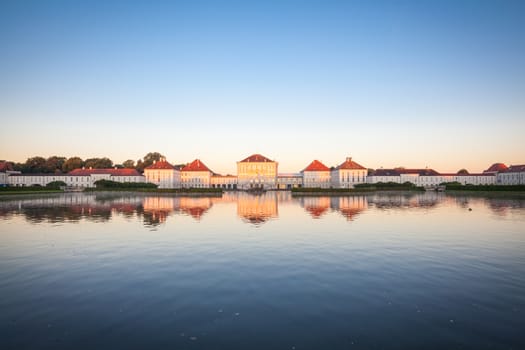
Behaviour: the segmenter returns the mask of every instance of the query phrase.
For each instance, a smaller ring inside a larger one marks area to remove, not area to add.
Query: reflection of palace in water
[[[457,195],[453,196],[440,193],[373,193],[365,195],[337,196],[309,196],[294,198],[287,192],[268,192],[256,195],[240,192],[225,193],[222,197],[189,197],[140,195],[134,194],[67,194],[40,196],[28,198],[6,199],[0,201],[0,219],[15,216],[22,216],[30,222],[57,222],[86,220],[96,222],[109,221],[113,214],[131,218],[139,217],[146,226],[155,226],[165,223],[170,216],[187,216],[198,222],[216,205],[236,206],[236,214],[242,221],[258,226],[280,215],[279,206],[295,205],[299,204],[312,219],[319,219],[331,212],[338,213],[350,221],[372,207],[382,210],[419,208],[424,209],[433,208],[439,205],[456,206],[467,208],[474,204],[487,206],[495,215],[505,216],[514,209],[524,209],[525,203],[523,199],[481,197]]]
[[[78,221],[85,218],[94,221],[108,221],[113,213],[119,213],[125,216],[132,216],[140,212],[141,205],[142,201],[140,197],[131,196],[125,197],[107,197],[90,194],[70,194],[66,195],[55,195],[32,198],[24,198],[0,202],[0,217],[16,215],[23,215],[29,222],[45,222]]]
[[[368,208],[367,197],[360,195],[354,196],[333,197],[323,196],[310,196],[299,198],[300,205],[315,219],[318,219],[330,211],[334,211],[339,213],[345,217],[349,221],[354,219],[355,217]]]
[[[237,202],[237,215],[244,220],[256,225],[261,224],[272,218],[278,217],[278,197],[273,193],[266,193],[259,195],[243,194],[238,197]]]

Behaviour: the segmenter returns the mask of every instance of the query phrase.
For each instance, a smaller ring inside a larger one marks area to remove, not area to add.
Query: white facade
[[[472,174],[440,174],[431,169],[380,169],[373,174],[367,177],[367,183],[373,184],[376,183],[402,183],[409,182],[415,185],[424,187],[437,186],[444,183],[457,182],[463,185],[469,184],[476,185],[486,185],[495,184],[496,180],[496,176],[492,173]]]
[[[525,185],[525,165],[518,165],[516,166],[511,166],[504,172],[497,174],[497,180],[498,184],[505,185]]]
[[[156,161],[150,166],[144,169],[145,181],[157,185],[159,189],[166,189],[181,188],[182,184],[181,175],[181,171],[177,169],[169,163],[167,162],[165,158],[161,158],[158,162]]]
[[[67,174],[9,174],[8,179],[8,185],[17,187],[38,186],[43,187],[52,182],[59,181],[65,182],[67,186],[85,188],[95,187],[95,182],[99,180],[106,180],[125,183],[138,182],[145,182],[145,177],[139,174],[133,176],[131,172],[127,174],[124,171],[122,175],[117,172],[123,169],[95,169],[91,170],[77,169]],[[94,173],[89,174],[90,171]]]
[[[326,171],[305,171],[303,174],[303,187],[308,188],[329,188],[332,186],[331,181],[331,177],[330,170]]]
[[[209,188],[211,184],[211,172],[201,171],[181,171],[181,183],[183,188]]]
[[[375,175],[370,175],[368,176],[367,177],[366,182],[371,184],[380,183],[401,183],[401,177],[398,175],[379,175],[381,176]]]
[[[183,188],[211,188],[211,179],[212,173],[198,158],[191,163],[185,166],[181,171],[181,183]]]
[[[334,188],[353,188],[357,184],[362,184],[367,182],[367,169],[353,161],[351,157],[347,157],[345,161],[336,168],[331,171],[331,183]]]
[[[181,171],[174,169],[144,169],[145,182],[156,184],[159,189],[164,189],[181,188]]]
[[[277,177],[277,189],[284,189],[301,188],[303,185],[303,178],[302,174],[279,174]]]
[[[331,180],[331,173],[329,168],[318,160],[314,160],[301,172],[303,176],[303,187],[308,188],[328,188],[332,187]]]
[[[214,174],[213,176],[212,174],[210,181],[212,189],[213,188],[234,189],[238,188],[237,187],[237,177],[232,175],[222,175]]]
[[[469,174],[467,175],[456,175],[453,180],[454,182],[458,182],[463,185],[469,184],[474,185],[491,185],[496,183],[496,178],[497,178],[495,174]]]

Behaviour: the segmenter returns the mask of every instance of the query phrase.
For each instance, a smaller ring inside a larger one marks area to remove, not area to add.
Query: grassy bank
[[[396,183],[392,182],[384,183],[380,182],[373,184],[359,184],[354,186],[356,190],[382,191],[425,191],[424,187],[419,187],[409,182],[401,183]]]
[[[360,189],[354,188],[356,189],[327,189],[311,188],[306,189],[292,189],[291,192],[292,196],[336,196],[351,195],[366,194],[375,192],[379,192],[383,191],[388,192],[388,190],[383,190],[367,188]],[[400,192],[403,190],[394,190]]]
[[[525,192],[525,185],[472,185],[450,184],[445,184],[446,191],[464,191],[487,192]]]
[[[169,189],[147,188],[125,187],[119,187],[117,188],[88,188],[83,191],[88,192],[135,192],[144,193],[167,194],[192,195],[218,195],[222,196],[223,190],[218,188],[202,188],[180,189]]]
[[[192,188],[170,189],[159,189],[156,184],[148,183],[124,183],[107,180],[100,180],[95,182],[95,188],[89,188],[84,191],[91,192],[130,192],[153,193],[160,194],[158,193],[185,195],[221,195],[222,197],[223,190],[219,188]]]
[[[349,189],[329,188],[294,188],[290,190],[292,194],[343,194],[347,193],[364,192],[368,192],[368,190]]]
[[[295,188],[291,190],[292,195],[302,196],[313,195],[322,195],[333,196],[349,194],[354,194],[374,192],[383,191],[424,191],[424,187],[418,187],[410,183],[405,183],[401,184],[395,183],[378,183],[376,184],[360,184],[356,185],[351,189],[329,188],[330,189],[322,188]]]
[[[44,187],[0,187],[0,195],[11,195],[32,194],[36,194],[57,193],[62,193],[63,191],[59,189],[48,188]]]

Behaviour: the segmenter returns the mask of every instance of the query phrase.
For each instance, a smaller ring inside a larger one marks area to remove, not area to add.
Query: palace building
[[[213,173],[211,177],[211,186],[212,188],[233,189],[237,189],[237,177],[233,175],[225,175],[217,174]]]
[[[269,159],[266,157],[259,154],[255,154],[246,158],[241,161],[237,162],[237,174],[238,188],[246,190],[247,189],[259,188],[264,189],[277,189],[277,181],[278,163]]]
[[[196,159],[181,169],[182,188],[210,188],[212,172],[200,159]]]
[[[313,160],[307,167],[301,171],[303,179],[303,186],[306,188],[331,188],[331,172],[329,168],[318,160]]]
[[[155,184],[161,189],[181,188],[181,171],[168,162],[163,156],[159,161],[154,161],[154,163],[144,169],[144,175],[147,182]]]
[[[60,173],[22,173],[13,170],[12,164],[0,160],[0,186],[45,186],[52,182],[62,181],[69,187],[87,188],[95,186],[95,181],[106,180],[127,183],[137,183],[146,182],[156,184],[160,189],[167,188],[220,188],[228,190],[248,190],[252,189],[281,190],[304,187],[327,189],[352,188],[356,185],[367,183],[402,183],[409,182],[417,186],[431,188],[446,183],[455,182],[465,185],[516,185],[525,184],[525,165],[513,165],[509,167],[502,163],[495,163],[481,173],[469,173],[465,168],[455,173],[441,173],[429,168],[409,168],[378,169],[368,173],[368,169],[354,161],[349,157],[338,166],[330,168],[318,160],[314,160],[299,173],[278,174],[278,163],[258,153],[237,162],[237,175],[222,175],[213,173],[199,158],[181,168],[171,165],[164,157],[144,169],[144,176],[134,169],[125,169],[111,168],[101,169],[83,168],[75,169],[66,174]]]
[[[351,157],[347,157],[345,161],[331,171],[331,180],[333,188],[353,188],[357,184],[361,184],[366,183],[367,179],[367,169],[361,165],[353,161]]]
[[[503,172],[497,174],[498,180],[498,184],[505,185],[525,185],[525,165],[512,165]]]
[[[66,174],[56,174],[50,173],[42,174],[24,173],[10,174],[8,178],[9,185],[17,187],[35,186],[45,186],[51,182],[60,181],[64,182],[67,186],[72,187],[86,188],[95,187],[95,182],[99,180],[106,180],[124,183],[141,183],[145,182],[145,177],[143,176],[134,169],[128,169],[106,168],[104,169],[80,168],[73,170]]]

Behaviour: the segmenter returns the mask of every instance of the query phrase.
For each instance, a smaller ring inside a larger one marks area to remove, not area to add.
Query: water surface
[[[288,192],[269,192],[261,196],[228,192],[221,198],[193,198],[128,194],[68,194],[0,199],[0,345],[1,349],[72,348],[277,349],[525,349],[525,200],[520,199],[397,193],[330,197],[292,198]]]

